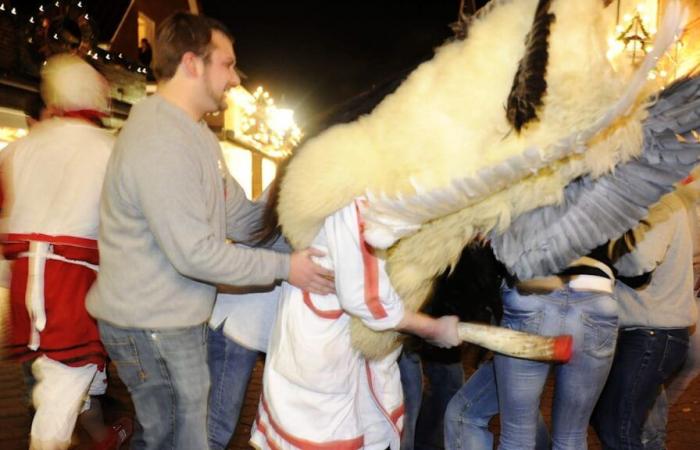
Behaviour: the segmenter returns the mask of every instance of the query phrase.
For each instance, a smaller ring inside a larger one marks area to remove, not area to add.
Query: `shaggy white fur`
[[[278,211],[283,232],[294,246],[301,249],[311,243],[325,218],[368,190],[377,193],[412,193],[411,178],[427,189],[446,187],[452,179],[476,174],[480,169],[492,167],[529,148],[545,149],[566,135],[590,127],[619,99],[625,87],[606,59],[601,0],[554,0],[551,10],[556,16],[549,40],[548,88],[537,120],[516,135],[507,122],[504,107],[538,0],[499,0],[471,24],[468,39],[443,45],[432,60],[419,66],[394,93],[386,98],[372,113],[350,124],[333,127],[307,143],[294,158],[283,180]],[[462,249],[476,233],[507,227],[512,217],[536,207],[560,201],[565,184],[582,173],[602,174],[641,151],[642,129],[647,91],[636,100],[628,116],[619,118],[590,141],[586,152],[569,157],[460,211],[427,223],[416,233],[398,242],[387,254],[392,282],[410,310],[417,310],[430,293],[434,277],[456,262]],[[396,332],[372,332],[355,319],[352,326],[353,345],[369,358],[383,356],[398,344]]]
[[[44,101],[48,106],[59,108],[65,111],[90,110],[109,112],[109,85],[102,75],[86,62],[79,57],[71,54],[60,54],[50,58],[41,70],[41,94]]]

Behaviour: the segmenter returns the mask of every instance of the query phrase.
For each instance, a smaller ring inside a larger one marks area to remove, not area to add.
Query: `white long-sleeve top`
[[[34,233],[50,236],[68,236],[95,240],[97,236],[99,217],[98,211],[101,188],[106,166],[114,143],[114,137],[108,132],[80,119],[54,118],[37,124],[27,136],[9,145],[2,153],[2,172],[5,201],[3,209],[2,232],[8,234],[29,234]]]
[[[403,303],[391,285],[382,260],[375,256],[362,238],[362,224],[356,201],[327,218],[313,245],[327,254],[318,260],[320,264],[335,271],[336,294],[323,296],[308,294],[288,284],[284,285],[266,361],[263,383],[263,393],[251,440],[256,447],[289,449],[308,448],[357,449],[398,449],[403,418],[403,401],[397,359],[400,349],[380,360],[368,361],[350,346],[350,316],[358,317],[369,327],[376,330],[394,329],[404,316]]]

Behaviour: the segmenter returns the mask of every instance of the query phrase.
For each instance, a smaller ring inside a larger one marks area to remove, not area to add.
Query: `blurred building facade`
[[[139,47],[144,38],[151,44],[153,55],[157,50],[154,45],[157,25],[174,11],[188,11],[197,15],[201,10],[198,0],[0,0],[0,148],[27,133],[26,114],[38,100],[40,68],[46,59],[57,52],[72,52],[81,55],[107,78],[111,85],[112,114],[105,124],[117,132],[128,115],[131,106],[156,90],[150,69],[139,56]],[[229,107],[226,112],[207,115],[205,120],[220,139],[229,170],[242,186],[250,198],[256,198],[275,177],[278,163],[288,155],[299,141],[300,132],[293,122],[293,112],[278,108],[261,87],[252,93],[242,86],[229,93]]]

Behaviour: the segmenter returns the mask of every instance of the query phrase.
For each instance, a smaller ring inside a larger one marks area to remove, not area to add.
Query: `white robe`
[[[403,303],[391,285],[382,260],[374,256],[362,238],[362,222],[358,212],[357,200],[327,218],[313,245],[327,254],[317,262],[335,272],[336,295],[310,295],[288,284],[284,286],[268,351],[263,381],[263,393],[250,443],[259,448],[302,449],[398,449],[403,421],[403,398],[397,361],[400,348],[380,360],[368,361],[350,346],[350,315],[358,317],[369,327],[378,331],[395,328],[404,316]]]

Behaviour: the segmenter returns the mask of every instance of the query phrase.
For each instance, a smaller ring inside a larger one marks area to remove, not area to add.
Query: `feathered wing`
[[[620,236],[646,216],[649,207],[674,188],[674,184],[686,176],[700,159],[700,114],[700,77],[682,79],[666,89],[649,109],[649,115],[644,124],[644,138],[643,151],[639,158],[619,165],[614,172],[595,178],[588,176],[577,179],[565,188],[564,199],[561,204],[537,208],[516,218],[504,232],[491,234],[491,244],[498,259],[514,274],[522,279],[558,273],[579,257],[587,254],[596,247]]]

